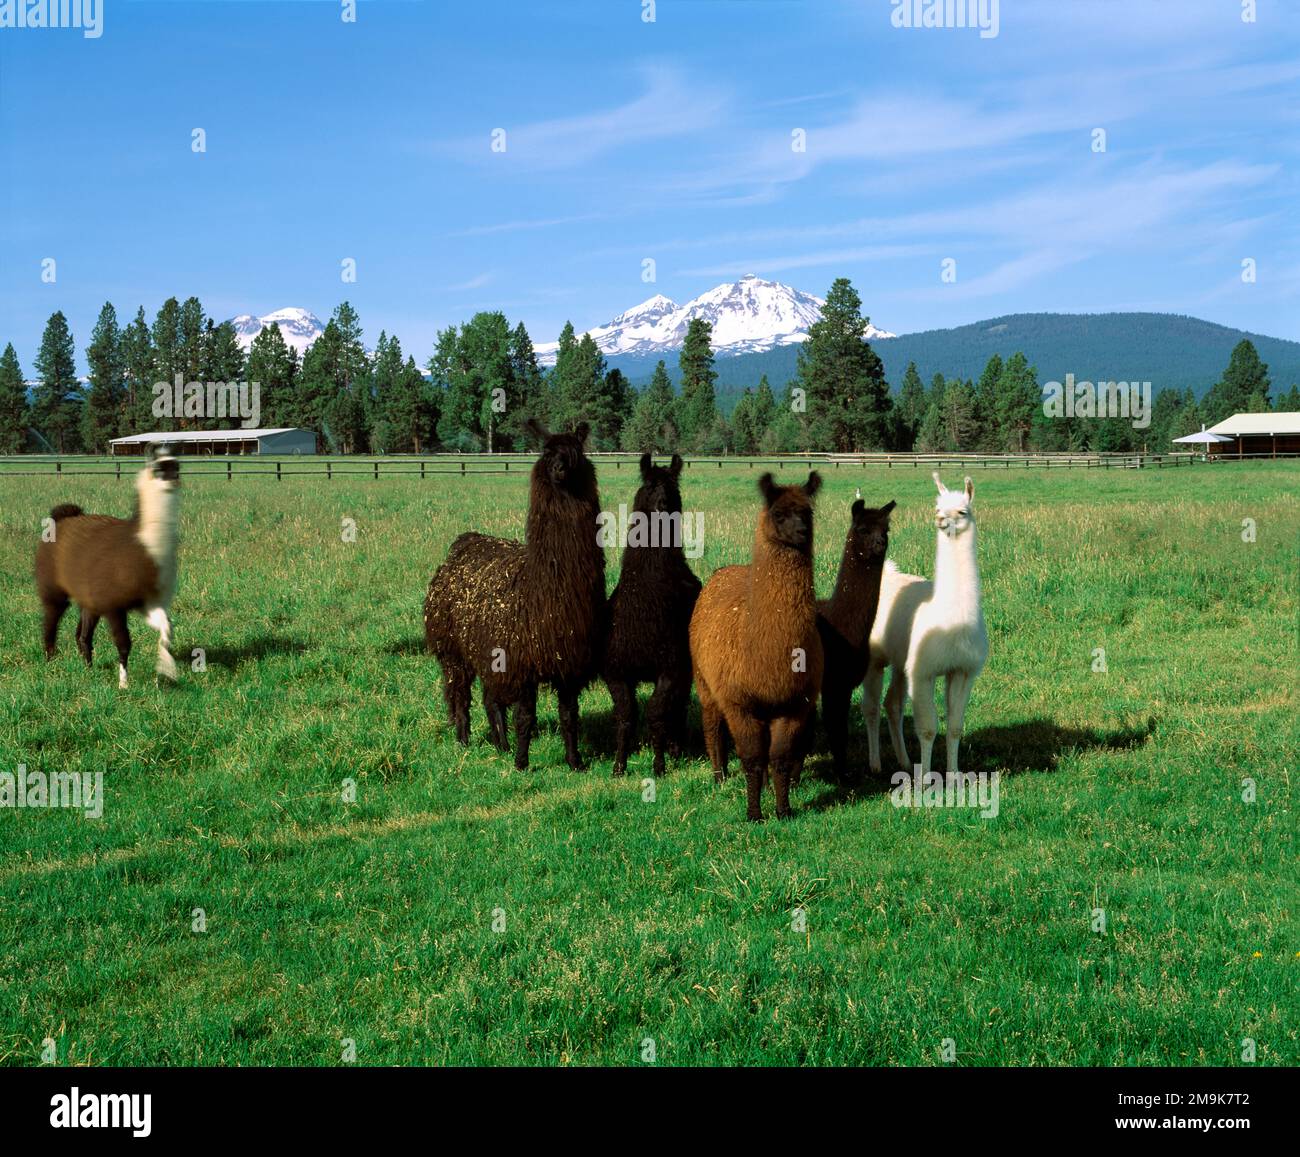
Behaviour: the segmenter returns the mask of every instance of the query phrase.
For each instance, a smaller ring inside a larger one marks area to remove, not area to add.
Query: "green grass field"
[[[53,809],[0,809],[0,1063],[36,1065],[50,1037],[60,1064],[340,1064],[351,1040],[357,1064],[648,1064],[706,1064],[941,1064],[948,1039],[960,1065],[1236,1065],[1253,1039],[1257,1065],[1296,1064],[1300,982],[1296,841],[1299,462],[1124,471],[975,471],[981,566],[991,651],[968,710],[963,769],[1004,772],[997,819],[964,810],[894,808],[884,779],[848,793],[829,783],[820,751],[795,794],[793,822],[747,825],[738,768],[719,790],[698,750],[645,792],[650,752],[639,752],[625,780],[610,779],[612,726],[603,686],[583,696],[584,775],[563,767],[553,696],[544,692],[530,774],[490,751],[477,701],[469,750],[451,741],[435,663],[422,654],[421,603],[429,576],[459,532],[523,533],[526,478],[195,480],[182,492],[181,590],[174,605],[180,684],[161,688],[152,674],[157,637],[135,616],[130,690],[118,692],[112,641],[101,627],[93,672],[77,656],[67,615],[56,661],[44,663],[30,564],[42,517],[58,501],[125,516],[134,496],[127,480],[0,476],[0,770],[104,772],[104,817]],[[817,589],[831,590],[855,485],[872,501],[898,500],[890,553],[904,569],[931,573],[933,487],[927,470],[828,470],[818,512]],[[687,470],[684,500],[705,515],[706,549],[696,573],[749,559],[758,470]],[[632,501],[636,472],[601,468],[604,507]],[[865,767],[865,737],[855,708],[852,747]],[[185,667],[195,647],[205,652],[205,672]],[[356,519],[356,542],[342,541],[342,519]]]

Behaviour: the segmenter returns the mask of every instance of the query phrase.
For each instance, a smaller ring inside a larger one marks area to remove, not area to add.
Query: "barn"
[[[317,438],[315,432],[304,428],[240,428],[232,430],[152,432],[113,439],[110,444],[112,455],[139,455],[146,452],[150,444],[166,444],[178,455],[229,456],[238,455],[307,455],[316,453]]]
[[[1238,413],[1209,428],[1208,432],[1233,439],[1232,443],[1224,443],[1214,447],[1214,453],[1221,456],[1271,456],[1300,454],[1300,412],[1282,412]]]

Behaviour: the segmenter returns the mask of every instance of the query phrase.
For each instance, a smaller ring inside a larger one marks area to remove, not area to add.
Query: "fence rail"
[[[204,477],[235,478],[262,476],[280,479],[299,477],[367,477],[376,481],[382,478],[526,474],[537,458],[533,454],[462,455],[323,458],[295,456],[289,458],[184,456],[186,478]],[[788,466],[827,469],[878,467],[909,469],[952,467],[994,469],[1097,469],[1176,468],[1207,463],[1202,455],[1191,453],[1159,454],[1037,454],[1015,455],[866,453],[862,454],[814,454],[756,457],[687,457],[684,464],[692,470],[733,467],[782,469]],[[0,457],[0,478],[24,476],[71,476],[132,477],[145,459],[121,457],[25,455]],[[635,470],[640,456],[596,452],[590,456],[603,468]],[[1297,454],[1211,455],[1209,464],[1253,459],[1296,458]]]

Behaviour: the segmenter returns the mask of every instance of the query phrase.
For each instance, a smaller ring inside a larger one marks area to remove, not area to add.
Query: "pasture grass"
[[[641,750],[624,780],[612,780],[610,699],[597,685],[581,701],[586,775],[564,767],[553,696],[544,692],[529,774],[488,748],[476,693],[470,749],[451,740],[436,664],[422,653],[421,602],[430,575],[460,531],[522,534],[527,479],[194,479],[182,492],[181,586],[174,607],[180,683],[159,687],[152,673],[156,636],[134,616],[130,690],[117,691],[112,641],[101,628],[93,672],[77,658],[68,614],[54,663],[44,663],[30,566],[40,520],[57,501],[127,515],[133,490],[110,478],[0,477],[0,770],[104,772],[103,819],[63,810],[0,810],[0,1064],[37,1064],[50,1037],[60,1065],[340,1064],[349,1039],[359,1064],[646,1064],[651,1039],[656,1064],[938,1064],[947,1038],[960,1065],[1237,1065],[1249,1037],[1260,1065],[1296,1064],[1300,981],[1296,844],[1299,463],[1281,462],[1133,471],[974,471],[990,660],[968,708],[963,770],[1002,771],[1000,813],[892,807],[887,778],[846,791],[830,783],[820,744],[786,823],[745,824],[743,775],[717,789],[698,747],[644,795],[651,755]],[[818,504],[817,589],[831,590],[855,485],[872,504],[898,499],[890,553],[906,571],[933,570],[932,485],[927,469],[830,469]],[[683,497],[705,516],[706,546],[696,573],[748,559],[757,504],[754,468],[688,469]],[[604,508],[633,500],[635,470],[601,467]],[[851,750],[865,768],[865,737],[855,708]],[[343,542],[342,519],[356,520],[356,542]],[[207,670],[185,667],[197,647]]]

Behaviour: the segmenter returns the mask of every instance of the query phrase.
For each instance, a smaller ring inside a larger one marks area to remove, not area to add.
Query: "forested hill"
[[[1037,369],[1039,381],[1062,380],[1070,372],[1079,380],[1151,381],[1154,393],[1166,387],[1192,388],[1199,399],[1219,378],[1237,342],[1248,337],[1256,346],[1275,388],[1285,389],[1300,381],[1300,342],[1262,336],[1182,315],[1151,313],[1070,314],[1040,313],[1010,315],[955,328],[925,331],[873,342],[873,348],[884,361],[888,380],[897,392],[908,362],[914,360],[927,385],[935,373],[976,380],[990,356],[997,352],[1005,358],[1021,350]],[[794,375],[799,348],[793,344],[761,353],[717,358],[719,398],[756,384],[764,374],[778,392]],[[608,365],[622,369],[638,386],[649,379],[657,357],[609,357]],[[664,356],[674,380],[678,371],[674,354]]]

